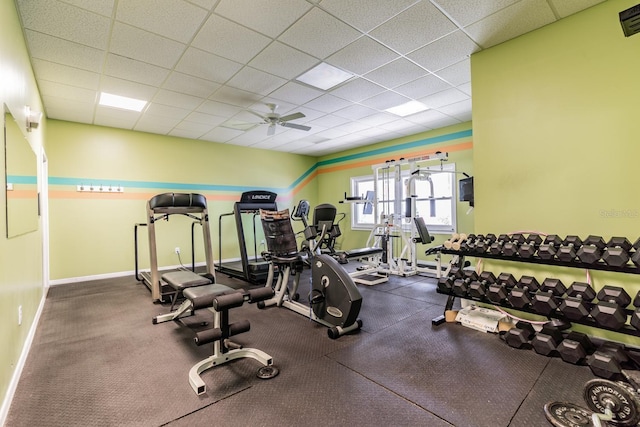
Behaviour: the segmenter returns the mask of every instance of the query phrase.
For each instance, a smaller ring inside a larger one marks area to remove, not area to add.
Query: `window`
[[[402,224],[404,229],[409,230],[412,222],[405,217],[407,206],[406,202],[408,189],[412,189],[414,194],[409,195],[415,200],[415,215],[424,218],[426,225],[431,233],[450,233],[455,231],[456,200],[455,195],[456,181],[455,164],[448,164],[441,166],[419,168],[417,173],[411,174],[409,169],[403,169],[398,165],[394,169],[390,168],[378,173],[378,184],[374,186],[374,175],[351,178],[351,190],[353,195],[362,197],[366,200],[352,205],[351,225],[353,229],[370,229],[376,224],[381,222],[382,215],[388,216],[397,214],[403,216]],[[398,199],[395,194],[401,194]],[[409,179],[413,176],[412,183]]]

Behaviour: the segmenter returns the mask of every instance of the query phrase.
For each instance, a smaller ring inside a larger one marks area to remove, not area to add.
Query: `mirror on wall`
[[[29,143],[21,131],[14,117],[4,104],[4,137],[5,171],[6,205],[6,229],[8,238],[17,236],[37,230],[38,226],[37,160],[36,156]]]

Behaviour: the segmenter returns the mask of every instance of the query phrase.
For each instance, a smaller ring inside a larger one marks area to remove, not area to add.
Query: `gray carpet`
[[[238,360],[202,373],[208,393],[197,397],[188,383],[188,369],[211,354],[211,345],[194,346],[192,329],[212,317],[205,309],[182,323],[151,324],[152,316],[168,311],[168,305],[152,304],[149,291],[131,277],[58,286],[50,290],[33,344],[9,413],[6,426],[184,426],[188,425],[253,426],[314,425],[341,426],[548,426],[541,407],[549,400],[564,400],[583,405],[581,397],[583,382],[593,377],[588,368],[564,363],[559,359],[540,356],[531,350],[514,350],[492,334],[485,334],[451,323],[432,328],[431,319],[441,314],[447,298],[435,292],[435,280],[416,276],[404,278],[394,277],[388,283],[371,287],[359,286],[364,299],[360,317],[364,324],[362,331],[333,340],[329,339],[325,328],[289,310],[273,307],[262,310],[248,303],[231,312],[231,320],[250,319],[252,329],[234,339],[245,346],[258,348],[271,355],[281,375],[267,381],[254,376],[260,363],[250,359]]]

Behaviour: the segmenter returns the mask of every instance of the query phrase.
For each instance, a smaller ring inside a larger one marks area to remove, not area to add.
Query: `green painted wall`
[[[295,183],[316,163],[313,157],[138,132],[50,120],[47,135],[50,145],[49,153],[51,278],[55,280],[129,271],[134,269],[134,223],[146,223],[146,202],[152,196],[166,192],[202,193],[207,197],[214,256],[218,260],[218,218],[222,213],[232,212],[234,203],[243,191],[265,189],[278,193],[278,208],[291,207],[299,197],[313,199],[316,191],[315,183]],[[177,265],[180,261],[173,251],[176,246],[181,248],[182,263],[189,264],[191,259],[191,220],[181,216],[172,216],[170,221],[157,223],[156,229],[159,263],[160,267]],[[226,217],[222,223],[223,257],[228,258],[239,257],[233,217]],[[90,193],[77,191],[77,185],[123,186],[123,193]],[[141,268],[148,268],[147,228],[139,228],[139,256]],[[201,233],[196,230],[196,262],[204,261]]]
[[[6,206],[7,200],[5,192],[4,132],[2,132],[2,160],[0,164],[0,174],[2,182],[0,218],[0,326],[0,395],[0,400],[6,404],[5,399],[20,356],[34,322],[38,308],[43,296],[42,239],[42,225],[38,223],[38,230],[7,239]],[[26,132],[25,106],[29,105],[34,110],[43,111],[28,58],[22,32],[13,1],[1,0],[0,5],[0,109],[8,108],[14,117],[20,129],[20,137],[26,138],[36,153],[41,153],[43,129],[47,127],[45,120],[40,129],[30,133]],[[18,325],[18,306],[22,306],[22,324]],[[4,405],[2,411],[7,409]]]
[[[618,17],[619,12],[637,4],[637,0],[610,0],[553,24],[472,56],[474,140],[474,166],[476,177],[476,231],[497,233],[521,230],[533,230],[562,235],[575,234],[579,235],[626,236],[633,242],[640,234],[640,199],[635,196],[634,186],[640,149],[637,130],[638,112],[637,100],[640,95],[640,35],[624,38]],[[485,263],[491,271],[502,269],[537,272],[538,277],[559,277],[568,284],[575,280],[586,280],[582,270]],[[640,289],[639,276],[593,272],[593,283],[597,289],[606,284],[623,285],[632,296]]]
[[[323,203],[331,203],[337,206],[339,212],[346,212],[346,217],[341,224],[343,235],[338,241],[343,249],[364,247],[371,232],[359,230],[351,230],[351,204],[338,204],[343,199],[345,192],[350,195],[350,177],[373,175],[372,165],[382,163],[386,160],[412,157],[416,155],[440,151],[449,153],[449,163],[455,163],[457,171],[473,175],[473,136],[471,130],[471,122],[465,123],[394,140],[326,156],[319,159],[318,176],[318,202]],[[457,231],[467,233],[473,232],[473,210],[468,214],[470,204],[457,202]],[[434,234],[435,239],[433,245],[442,244],[450,235]],[[418,250],[419,258],[423,258],[424,250]],[[426,167],[435,163],[425,164]]]

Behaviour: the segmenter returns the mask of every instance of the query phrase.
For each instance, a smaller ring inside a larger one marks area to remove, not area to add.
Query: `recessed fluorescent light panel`
[[[112,94],[101,92],[99,103],[101,105],[116,108],[140,112],[144,108],[147,103],[146,101],[142,100],[135,99]]]
[[[320,64],[299,76],[296,80],[323,90],[328,90],[348,80],[354,76],[353,74],[349,73],[325,63],[320,63]]]
[[[412,101],[393,107],[384,110],[393,114],[398,115],[403,117],[423,111],[427,110],[429,108],[422,103],[417,101]]]

